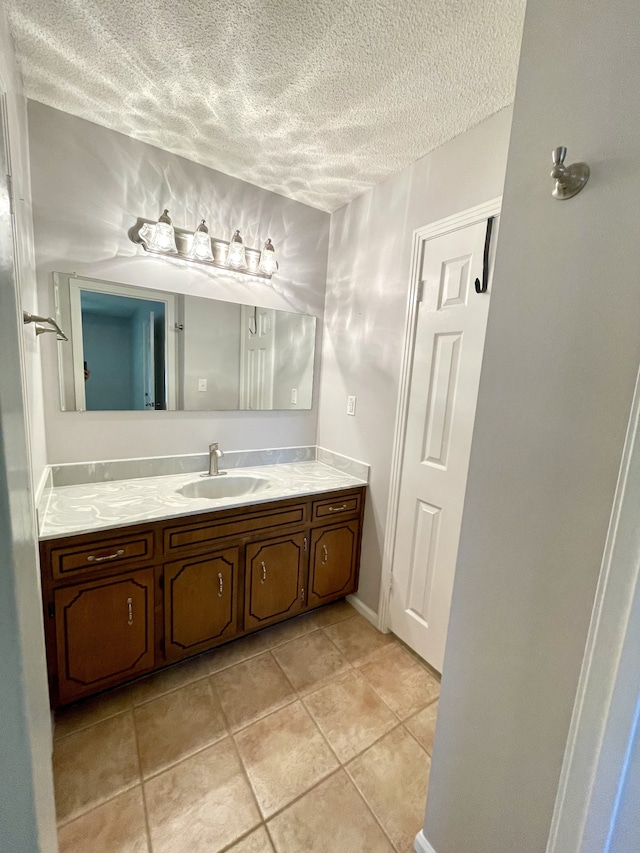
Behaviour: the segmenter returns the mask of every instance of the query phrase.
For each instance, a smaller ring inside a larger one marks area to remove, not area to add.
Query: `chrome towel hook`
[[[32,314],[26,311],[23,311],[23,324],[36,323],[36,336],[46,333],[55,333],[58,340],[68,341],[69,340],[54,319]],[[40,325],[42,323],[48,324],[54,328],[46,328]]]
[[[552,151],[553,168],[550,174],[556,182],[552,194],[554,198],[561,200],[569,199],[581,191],[589,180],[590,170],[586,164],[581,162],[567,166],[563,165],[567,152],[567,147],[561,146]]]

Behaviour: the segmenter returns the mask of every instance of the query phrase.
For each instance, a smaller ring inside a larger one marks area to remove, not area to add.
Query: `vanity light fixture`
[[[275,255],[275,249],[270,238],[268,238],[262,250],[260,258],[259,270],[268,275],[272,275],[278,270],[278,264]]]
[[[175,239],[175,233],[173,225],[167,209],[165,209],[156,224],[152,226],[149,241],[149,246],[150,250],[154,251],[177,254],[177,249]]]
[[[142,245],[146,252],[157,255],[171,256],[194,263],[233,271],[239,274],[269,280],[278,269],[278,264],[275,258],[275,249],[269,237],[261,250],[245,247],[239,229],[235,231],[230,241],[224,240],[210,236],[206,222],[203,218],[195,231],[190,232],[173,226],[166,208],[157,223],[139,218],[136,224],[129,233],[130,240]]]
[[[193,235],[191,247],[188,254],[189,258],[193,260],[206,261],[214,261],[211,245],[211,241],[209,236],[209,232],[204,219],[200,222]]]
[[[247,262],[245,248],[239,230],[236,229],[230,243],[227,258],[227,265],[234,268],[247,267]]]

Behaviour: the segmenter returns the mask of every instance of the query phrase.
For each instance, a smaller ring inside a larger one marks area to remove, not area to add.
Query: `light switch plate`
[[[297,388],[292,388],[291,391],[291,404],[296,406],[297,402]]]
[[[356,396],[348,396],[347,414],[351,416],[355,416],[356,410]]]

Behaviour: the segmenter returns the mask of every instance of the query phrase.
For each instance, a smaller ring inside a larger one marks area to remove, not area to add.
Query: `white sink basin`
[[[181,494],[186,498],[213,499],[218,499],[230,497],[236,497],[263,491],[271,486],[270,482],[267,478],[251,475],[232,474],[219,476],[205,477],[189,483],[177,490]]]

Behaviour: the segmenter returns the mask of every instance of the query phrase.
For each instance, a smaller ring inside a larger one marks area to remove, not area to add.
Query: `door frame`
[[[640,373],[636,385],[591,620],[558,789],[547,849],[547,853],[607,853],[613,841],[624,789],[634,774],[637,780],[640,769],[628,763],[635,740],[640,737],[640,700],[637,676],[637,662],[640,657],[640,528],[637,508],[640,501]]]
[[[424,242],[464,228],[500,214],[502,201],[500,196],[414,230],[412,239],[411,268],[403,337],[403,351],[390,476],[390,488],[387,509],[383,551],[383,560],[377,626],[383,632],[389,632],[389,603],[393,572],[393,563],[400,496],[400,486],[406,434],[412,368],[414,356],[421,277],[422,246]]]

